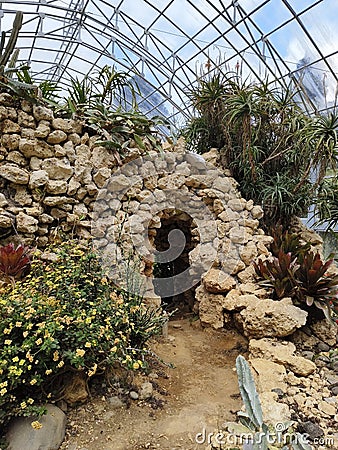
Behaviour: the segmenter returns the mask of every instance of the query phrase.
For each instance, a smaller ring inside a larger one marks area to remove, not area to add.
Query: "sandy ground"
[[[245,353],[245,339],[235,332],[223,330],[218,332],[208,329],[203,329],[185,319],[169,322],[169,340],[162,337],[155,340],[151,346],[152,350],[165,361],[174,364],[175,368],[170,368],[162,365],[154,368],[155,376],[153,398],[148,401],[129,401],[119,408],[111,407],[106,396],[96,396],[87,404],[67,411],[68,421],[67,436],[60,450],[133,450],[150,449],[173,450],[204,450],[207,446],[202,434],[206,429],[206,434],[217,431],[226,420],[235,420],[235,412],[242,406],[238,391],[237,378],[234,369],[236,355]]]

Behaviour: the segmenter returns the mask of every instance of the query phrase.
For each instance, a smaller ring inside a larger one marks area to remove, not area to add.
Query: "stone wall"
[[[91,136],[79,121],[55,118],[52,110],[42,106],[33,105],[27,101],[15,102],[9,94],[0,94],[0,128],[1,134],[0,161],[0,239],[3,244],[6,236],[11,241],[16,240],[16,232],[20,237],[20,242],[44,247],[57,231],[73,232],[77,236],[89,237],[91,214],[97,193],[111,175],[112,171],[118,164],[112,152],[103,147],[94,145],[99,136]],[[139,150],[135,148],[129,151],[139,154]]]

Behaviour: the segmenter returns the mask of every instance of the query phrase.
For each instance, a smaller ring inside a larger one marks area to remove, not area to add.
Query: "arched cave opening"
[[[193,310],[195,299],[195,291],[198,284],[192,285],[192,278],[189,273],[189,254],[196,246],[198,242],[197,228],[192,219],[188,214],[174,211],[164,212],[161,221],[161,227],[156,230],[156,234],[154,238],[154,246],[160,257],[155,261],[153,269],[153,280],[155,293],[161,297],[162,308],[172,315],[170,316],[175,319],[193,315]],[[182,292],[182,286],[188,285],[186,289]]]

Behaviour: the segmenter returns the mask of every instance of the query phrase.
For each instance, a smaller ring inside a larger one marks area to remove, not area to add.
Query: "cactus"
[[[8,63],[15,48],[20,30],[22,26],[23,16],[22,11],[17,11],[15,17],[12,30],[8,42],[5,48],[5,43],[6,33],[3,31],[1,34],[0,49],[0,75],[4,75],[5,71],[5,68]]]

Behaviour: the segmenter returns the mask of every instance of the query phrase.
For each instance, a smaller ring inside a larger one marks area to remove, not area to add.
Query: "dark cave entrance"
[[[156,234],[154,240],[154,246],[156,251],[160,252],[160,262],[155,260],[153,271],[155,293],[161,297],[162,308],[169,313],[172,313],[172,318],[176,319],[193,315],[193,309],[195,301],[195,291],[197,284],[190,286],[191,277],[189,273],[189,254],[196,246],[198,242],[198,237],[193,231],[196,227],[192,219],[188,214],[174,211],[164,212],[161,221],[161,227],[156,230]],[[183,287],[187,282],[188,288],[182,292]],[[168,255],[164,258],[163,262],[163,255]]]

